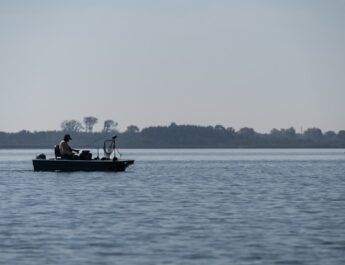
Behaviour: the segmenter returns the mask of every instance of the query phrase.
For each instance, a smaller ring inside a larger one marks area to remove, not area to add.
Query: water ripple
[[[161,150],[128,150],[129,155],[139,161],[126,173],[94,173],[33,172],[30,159],[36,155],[36,150],[22,152],[18,150],[8,153],[0,151],[0,264],[126,264],[306,264],[345,264],[345,225],[344,221],[345,213],[345,162],[343,150]]]

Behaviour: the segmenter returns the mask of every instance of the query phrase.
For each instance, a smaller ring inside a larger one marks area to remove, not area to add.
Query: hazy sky
[[[154,125],[168,125],[172,122],[179,124],[214,125],[219,124],[237,129],[247,126],[266,133],[273,128],[286,128],[293,126],[299,131],[301,127],[318,127],[324,130],[336,130],[345,129],[345,0],[292,0],[250,1],[190,0],[58,1],[12,1],[0,1],[0,131],[39,130],[60,129],[60,123],[68,118],[82,121],[83,117],[92,115],[99,118],[98,130],[105,119],[112,119],[118,122],[121,130],[132,124],[142,127]]]

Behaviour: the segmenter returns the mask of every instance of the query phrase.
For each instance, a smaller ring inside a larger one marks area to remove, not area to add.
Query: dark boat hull
[[[117,161],[109,160],[77,160],[55,159],[47,159],[49,160],[41,159],[33,159],[33,163],[34,171],[111,171],[116,172],[125,171],[128,166],[134,164],[134,160],[115,160]]]

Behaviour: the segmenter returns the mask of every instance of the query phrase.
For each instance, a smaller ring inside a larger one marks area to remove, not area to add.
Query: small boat
[[[92,155],[89,150],[83,150],[77,159],[65,159],[61,158],[58,145],[55,146],[55,158],[46,159],[46,156],[43,154],[38,155],[36,159],[32,159],[34,171],[107,171],[118,172],[125,171],[127,167],[134,164],[134,160],[130,160],[120,159],[116,157],[115,152],[116,148],[115,145],[115,141],[116,135],[110,140],[104,141],[103,147],[105,156],[101,160],[98,156],[92,160]],[[110,154],[114,152],[114,157],[110,158]]]

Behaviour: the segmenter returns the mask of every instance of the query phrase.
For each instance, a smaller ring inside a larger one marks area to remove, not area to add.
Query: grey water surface
[[[30,264],[34,265],[59,264],[237,264],[345,264],[345,149],[322,150],[204,149],[160,149],[156,150],[122,150],[123,157],[135,159],[136,163],[124,173],[86,172],[67,173],[57,172],[33,172],[31,159],[41,152],[52,157],[52,150],[0,150],[0,264]]]

